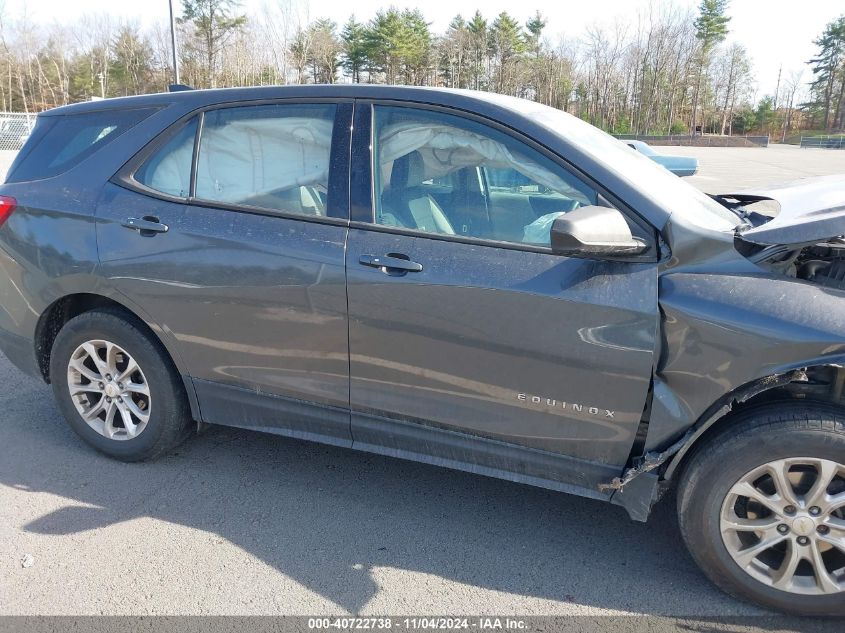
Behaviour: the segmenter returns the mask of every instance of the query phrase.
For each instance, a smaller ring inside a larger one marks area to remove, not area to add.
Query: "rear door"
[[[359,443],[424,453],[436,450],[446,459],[458,459],[459,432],[587,461],[622,466],[628,457],[648,394],[658,320],[657,271],[654,255],[632,262],[586,260],[551,254],[548,229],[556,216],[585,204],[610,204],[602,192],[537,146],[476,118],[437,110],[375,104],[372,134],[369,119],[356,105],[353,181],[353,220],[347,247],[353,437]],[[630,223],[635,234],[653,243],[653,232],[633,216]],[[430,436],[413,429],[441,429],[440,440],[453,449],[435,448]],[[363,179],[373,165],[373,185]]]
[[[348,404],[348,340],[344,256],[348,224],[348,158],[352,103],[283,101],[212,108],[192,116],[169,130],[108,186],[97,211],[97,231],[103,275],[178,341],[178,350],[193,379],[205,421],[271,430],[345,444],[350,442]]]

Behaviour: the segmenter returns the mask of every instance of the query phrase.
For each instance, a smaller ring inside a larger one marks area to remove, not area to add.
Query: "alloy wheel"
[[[67,372],[67,382],[71,398],[78,413],[91,428],[104,437],[115,440],[129,440],[138,436],[146,427],[149,421],[152,403],[149,385],[140,366],[129,353],[114,343],[103,340],[92,340],[79,345],[71,356]]]
[[[845,465],[830,460],[811,458],[792,458],[772,461],[749,472],[732,486],[723,503],[720,521],[720,530],[725,547],[735,562],[748,574],[767,585],[786,592],[807,595],[827,595],[845,592]]]

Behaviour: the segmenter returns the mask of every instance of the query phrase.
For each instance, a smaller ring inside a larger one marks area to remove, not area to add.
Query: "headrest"
[[[392,168],[390,185],[393,190],[419,186],[425,178],[424,171],[424,163],[421,155],[418,151],[414,151],[395,160]]]

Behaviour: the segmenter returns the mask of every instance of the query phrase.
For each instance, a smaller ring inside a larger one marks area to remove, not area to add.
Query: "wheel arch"
[[[53,344],[59,332],[69,320],[84,313],[96,310],[109,309],[120,312],[133,321],[146,334],[159,345],[182,379],[190,405],[192,415],[195,420],[201,420],[198,402],[192,381],[186,367],[178,353],[172,333],[153,321],[139,308],[121,296],[108,296],[91,292],[79,292],[65,295],[53,301],[42,313],[37,321],[33,338],[35,359],[39,371],[45,382],[50,383],[49,370]]]
[[[599,486],[600,490],[611,493],[611,503],[625,507],[633,519],[646,521],[653,505],[676,480],[697,449],[731,423],[738,413],[756,406],[773,405],[786,399],[845,407],[842,394],[845,387],[845,356],[827,359],[823,362],[796,367],[788,367],[744,384],[725,394],[706,410],[704,414],[678,438],[665,448],[646,452],[630,462],[631,466],[624,470],[620,476]]]
[[[696,448],[702,445],[732,423],[737,414],[753,407],[776,406],[779,401],[802,402],[840,406],[845,406],[845,357],[836,361],[827,362],[794,368],[762,377],[745,384],[726,394],[710,407],[682,437],[664,452],[665,458],[659,465],[662,480],[675,481]]]

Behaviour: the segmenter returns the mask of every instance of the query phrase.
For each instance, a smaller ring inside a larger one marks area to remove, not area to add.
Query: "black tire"
[[[803,595],[778,589],[756,579],[745,571],[734,561],[722,539],[720,528],[720,518],[723,503],[732,486],[755,468],[779,459],[802,457],[827,459],[842,464],[845,459],[845,411],[825,404],[783,402],[777,404],[754,408],[738,413],[719,431],[704,440],[684,465],[679,484],[677,507],[681,534],[693,558],[708,577],[719,587],[736,598],[789,614],[817,616],[845,616],[845,592],[822,595]]]
[[[122,461],[133,462],[153,459],[176,447],[190,434],[191,422],[190,409],[181,379],[162,345],[146,333],[143,327],[134,317],[119,310],[104,309],[84,313],[68,321],[56,336],[51,353],[50,374],[53,391],[60,410],[73,430],[92,447],[105,454]],[[90,427],[77,410],[71,397],[67,379],[68,364],[74,351],[85,341],[103,339],[116,344],[128,352],[143,370],[153,404],[147,425],[135,438],[119,441],[107,438]]]

